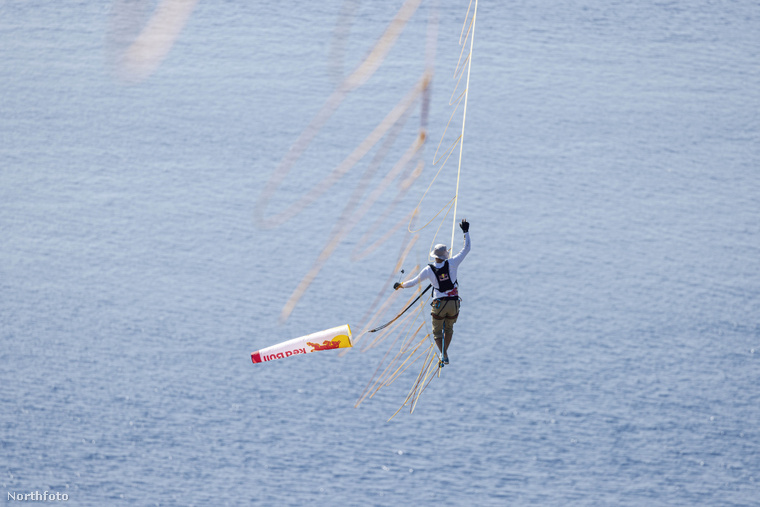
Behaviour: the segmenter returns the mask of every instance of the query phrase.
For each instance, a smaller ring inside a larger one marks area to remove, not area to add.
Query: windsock
[[[251,354],[251,359],[254,364],[292,356],[298,354],[303,354],[317,351],[334,349],[352,347],[351,332],[349,325],[347,324],[293,339],[256,351]]]

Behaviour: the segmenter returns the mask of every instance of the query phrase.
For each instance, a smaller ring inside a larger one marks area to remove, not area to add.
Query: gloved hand
[[[469,222],[465,219],[463,219],[459,225],[463,232],[466,233],[469,231]]]
[[[393,287],[394,289],[395,290],[399,290],[397,289],[403,288],[401,284],[402,283],[395,282]]]

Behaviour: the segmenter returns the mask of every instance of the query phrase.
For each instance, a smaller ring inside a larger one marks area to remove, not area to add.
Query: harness
[[[440,316],[441,312],[445,309],[448,304],[452,302],[457,302],[461,299],[458,297],[448,297],[446,298],[436,299],[431,302],[431,306],[437,311],[431,313],[431,315],[434,320],[457,319],[459,311],[457,307],[457,312],[455,315],[446,317]]]

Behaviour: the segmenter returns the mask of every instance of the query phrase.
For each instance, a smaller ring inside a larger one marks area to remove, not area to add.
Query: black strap
[[[418,301],[432,286],[431,284],[411,303],[400,313],[390,321],[383,325],[369,331],[367,331],[372,333],[383,329],[387,327],[398,319]]]

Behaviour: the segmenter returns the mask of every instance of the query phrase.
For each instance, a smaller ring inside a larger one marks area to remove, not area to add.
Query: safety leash
[[[415,304],[432,286],[431,283],[421,294],[400,313],[390,321],[385,324],[378,327],[374,329],[367,331],[373,333],[383,329],[389,326],[399,318]]]

